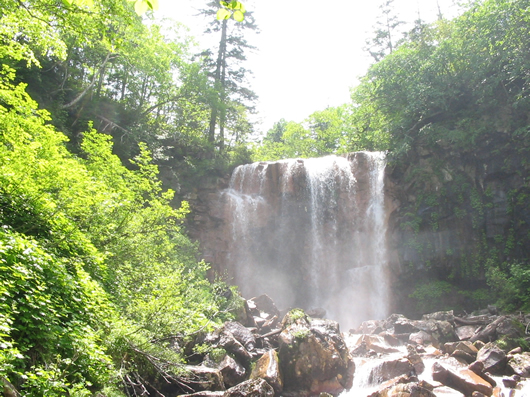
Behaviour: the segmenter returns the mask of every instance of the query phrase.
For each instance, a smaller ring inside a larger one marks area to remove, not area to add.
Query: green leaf
[[[225,7],[228,7],[229,3],[226,1],[220,1],[220,4]]]
[[[73,0],[74,3],[80,7],[82,7],[93,8],[94,5],[93,0]]]
[[[135,3],[135,12],[139,15],[143,15],[149,8],[149,6],[146,0],[137,0]]]
[[[157,0],[147,0],[147,2],[151,10],[158,10],[159,8],[159,1]]]
[[[222,8],[217,11],[217,20],[222,20],[229,19],[232,14],[231,12],[224,8]]]
[[[74,0],[62,0],[63,4],[67,6],[71,6],[73,1]]]
[[[236,21],[241,22],[244,20],[244,13],[239,10],[235,10],[233,14],[233,17]]]

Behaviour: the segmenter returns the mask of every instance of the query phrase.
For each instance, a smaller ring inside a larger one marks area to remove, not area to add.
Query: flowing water
[[[230,216],[231,231],[227,261],[230,265],[230,274],[245,296],[249,297],[264,293],[270,295],[280,307],[325,308],[328,318],[338,319],[343,327],[357,326],[363,320],[384,318],[388,313],[388,293],[386,247],[386,216],[384,194],[384,180],[385,158],[383,153],[358,152],[345,157],[330,156],[312,159],[295,159],[244,165],[235,169],[228,189],[224,193]]]

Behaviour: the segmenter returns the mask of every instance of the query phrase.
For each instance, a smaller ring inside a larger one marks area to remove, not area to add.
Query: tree
[[[223,19],[219,21],[212,21],[206,33],[220,34],[219,42],[216,52],[215,61],[213,57],[213,52],[205,52],[207,65],[211,71],[211,77],[214,90],[212,94],[210,119],[208,131],[208,140],[212,145],[215,141],[222,152],[228,135],[225,130],[227,125],[227,115],[231,113],[237,115],[230,110],[239,107],[245,108],[248,112],[252,110],[252,102],[257,98],[255,93],[246,87],[248,70],[240,66],[246,59],[245,51],[251,50],[255,48],[250,45],[242,34],[244,30],[258,30],[255,21],[249,12],[243,22],[236,24],[229,24],[229,19]],[[217,6],[215,2],[209,2],[209,8],[202,11],[204,15],[210,16],[214,14]],[[240,139],[244,135],[240,132],[238,135]],[[216,137],[217,126],[219,131]],[[247,129],[246,133],[251,132]]]
[[[378,19],[375,26],[374,37],[366,41],[366,49],[376,62],[381,60],[384,56],[393,52],[399,42],[396,36],[398,32],[397,28],[405,23],[397,18],[399,17],[394,13],[393,2],[395,0],[385,0],[379,7],[381,14]]]

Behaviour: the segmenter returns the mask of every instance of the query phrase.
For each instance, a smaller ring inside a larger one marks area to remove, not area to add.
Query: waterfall
[[[384,193],[384,178],[385,158],[383,153],[357,152],[344,157],[331,156],[311,159],[294,159],[243,165],[234,170],[229,187],[223,193],[228,225],[226,267],[246,298],[264,293],[272,297],[280,307],[325,308],[328,317],[340,321],[343,326],[351,327],[366,319],[384,318],[388,313],[388,294],[386,244],[386,219]]]

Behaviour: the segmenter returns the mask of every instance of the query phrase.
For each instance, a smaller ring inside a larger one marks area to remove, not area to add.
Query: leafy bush
[[[512,312],[518,310],[526,311],[530,310],[530,266],[526,263],[519,262],[511,263],[506,262],[499,265],[494,265],[489,268],[486,275],[488,283],[496,294],[499,306],[504,310]]]
[[[0,242],[0,377],[28,396],[86,395],[118,381],[132,390],[158,374],[176,374],[183,357],[173,343],[231,317],[228,299],[218,296],[206,278],[207,264],[197,261],[197,247],[181,232],[180,223],[188,211],[186,202],[179,210],[170,207],[173,191],[163,191],[148,150],[143,146],[128,170],[113,153],[109,137],[92,130],[85,132],[81,147],[83,158],[71,155],[65,147],[66,137],[46,123],[49,118],[26,93],[24,85],[13,85],[11,70],[5,69],[0,79],[0,199],[3,205],[0,214],[1,233]]]

